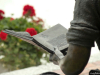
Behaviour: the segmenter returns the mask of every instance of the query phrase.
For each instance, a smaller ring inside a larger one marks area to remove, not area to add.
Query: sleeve
[[[94,46],[94,42],[98,37],[100,35],[99,31],[100,27],[99,29],[100,25],[100,19],[99,15],[100,16],[98,11],[97,10],[97,0],[76,0],[74,11],[74,17],[72,21],[71,22],[71,26],[68,31],[67,34],[67,40],[69,44],[74,44],[87,47],[92,47]]]
[[[100,33],[99,36],[96,40],[97,45],[100,51]],[[97,9],[100,14],[100,0],[98,0],[97,5]],[[100,29],[99,28],[99,30],[100,30]]]

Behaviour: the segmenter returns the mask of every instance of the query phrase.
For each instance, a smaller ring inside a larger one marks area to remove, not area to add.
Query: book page
[[[59,24],[58,24],[54,26],[49,29],[42,32],[32,37],[34,38],[34,39],[43,45],[51,50],[55,50],[53,49],[55,46],[59,48],[59,50],[62,50],[68,47],[67,41],[66,38],[67,29],[62,26]]]

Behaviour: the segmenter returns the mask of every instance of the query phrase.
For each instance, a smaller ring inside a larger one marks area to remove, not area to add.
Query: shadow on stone
[[[52,72],[46,72],[39,75],[61,75],[53,72]]]
[[[89,75],[100,75],[100,70],[98,69],[94,70],[90,70]]]

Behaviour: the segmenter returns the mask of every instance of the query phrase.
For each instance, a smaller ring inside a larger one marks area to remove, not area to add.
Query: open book
[[[47,51],[48,52],[53,54],[54,52],[61,60],[64,56],[65,54],[66,56],[68,48],[68,44],[66,38],[67,29],[62,26],[63,25],[58,24],[50,28],[49,29],[42,32],[36,35],[32,36],[29,36],[31,35],[27,32],[16,32],[12,30],[6,30],[2,31],[10,35],[14,36],[23,40],[27,42],[42,48],[42,49]]]

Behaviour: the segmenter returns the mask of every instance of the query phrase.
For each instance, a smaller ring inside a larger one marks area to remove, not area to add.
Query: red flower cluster
[[[7,39],[7,35],[9,35],[1,31],[0,36],[1,40],[6,40]]]
[[[10,21],[14,20],[14,18],[10,18]]]
[[[0,20],[4,18],[3,16],[4,12],[3,10],[0,10]]]
[[[32,36],[37,34],[37,31],[33,28],[27,28],[26,31],[27,32]]]
[[[38,22],[43,22],[43,20],[42,19],[38,17],[37,23]]]
[[[26,5],[25,5],[23,9],[23,15],[31,16],[31,17],[36,15],[35,10],[33,7],[34,6]]]
[[[38,20],[33,20],[33,22],[35,22],[37,24],[42,23],[42,28],[44,26],[44,22],[41,18],[37,17]]]

